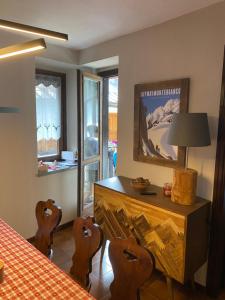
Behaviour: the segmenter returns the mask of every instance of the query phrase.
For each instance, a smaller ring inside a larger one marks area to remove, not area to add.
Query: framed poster
[[[167,141],[168,130],[174,113],[184,112],[188,112],[189,83],[189,79],[185,78],[186,79],[181,79],[150,83],[140,84],[135,84],[134,115],[134,145],[133,156],[135,161],[150,163],[171,167],[180,167],[185,165],[185,157],[186,151],[185,147],[180,147],[169,145]]]

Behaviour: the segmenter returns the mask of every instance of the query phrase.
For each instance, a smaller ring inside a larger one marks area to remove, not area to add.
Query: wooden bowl
[[[140,192],[143,192],[147,190],[150,185],[150,183],[148,179],[143,179],[143,181],[141,182],[137,180],[139,179],[135,179],[131,181],[131,184],[132,188]]]

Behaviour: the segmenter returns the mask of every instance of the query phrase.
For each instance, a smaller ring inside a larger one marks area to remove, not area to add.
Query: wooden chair
[[[75,243],[75,252],[73,258],[73,264],[71,268],[70,272],[74,279],[80,283],[85,289],[89,290],[91,286],[89,275],[92,270],[92,258],[100,248],[102,243],[103,236],[101,228],[96,224],[93,223],[93,217],[82,218],[80,217],[75,219],[73,227],[73,231]]]
[[[36,206],[36,216],[38,225],[38,229],[36,234],[35,237],[35,247],[41,252],[50,258],[52,257],[53,250],[52,252],[51,246],[53,242],[53,232],[56,228],[60,222],[62,217],[62,212],[61,208],[55,205],[53,200],[49,199],[46,201],[39,201]]]
[[[140,299],[140,293],[139,289],[147,279],[149,279],[152,273],[154,264],[151,254],[145,249],[137,244],[136,240],[132,237],[126,239],[115,238],[110,242],[109,247],[109,258],[111,262],[113,270],[114,275],[114,279],[111,284],[110,289],[112,297],[111,300],[135,300]]]

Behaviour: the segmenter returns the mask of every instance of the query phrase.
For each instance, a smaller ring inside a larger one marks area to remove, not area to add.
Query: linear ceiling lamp
[[[68,40],[68,35],[66,34],[53,31],[40,28],[22,24],[14,22],[4,20],[0,19],[0,28],[2,28],[17,31],[22,32],[29,33],[45,37],[47,37],[65,41]]]
[[[36,39],[38,40],[33,40],[25,43],[17,44],[8,47],[2,48],[0,50],[0,60],[3,59],[10,57],[32,52],[39,51],[46,48],[46,45],[44,39]]]

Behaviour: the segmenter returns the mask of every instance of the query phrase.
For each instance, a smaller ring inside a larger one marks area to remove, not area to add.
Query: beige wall
[[[190,149],[189,156],[189,166],[199,170],[198,194],[208,199],[212,199],[212,190],[214,171],[217,126],[219,106],[223,56],[225,41],[225,2],[216,5],[151,28],[83,50],[80,53],[80,65],[89,62],[112,56],[119,55],[119,122],[118,126],[119,144],[119,152],[118,173],[132,177],[143,176],[150,178],[152,182],[159,185],[172,180],[172,169],[133,161],[133,126],[134,104],[134,84],[187,77],[191,78],[189,108],[189,112],[208,112],[212,142],[210,147]]]
[[[172,181],[172,169],[133,161],[133,126],[134,104],[134,85],[138,83],[149,82],[187,77],[191,78],[189,108],[189,112],[208,112],[209,118],[212,146],[203,148],[191,148],[189,154],[189,166],[199,171],[197,194],[211,200],[213,189],[214,172],[217,128],[221,83],[223,55],[225,40],[225,2],[176,19],[166,23],[98,45],[80,52],[80,60],[81,64],[113,56],[119,55],[119,105],[118,138],[119,143],[118,156],[118,173],[131,177],[143,176],[149,178],[153,183],[162,186],[164,182]],[[205,272],[203,268],[197,275],[199,281],[204,284]]]
[[[52,198],[62,207],[63,212],[62,223],[73,220],[76,215],[77,199],[77,169],[71,170],[56,174],[40,177],[36,176],[37,170],[36,147],[35,94],[35,84],[34,79],[35,65],[35,61],[33,57],[23,58],[20,57],[0,62],[0,106],[18,106],[21,112],[17,114],[0,114],[0,135],[1,139],[0,162],[1,169],[0,184],[0,218],[5,220],[20,233],[26,238],[33,236],[36,230],[35,207],[37,201]],[[69,132],[68,144],[72,149],[76,147],[76,70],[68,70],[68,101],[67,106],[69,113],[68,123],[70,127]],[[2,32],[0,34],[0,47],[20,41],[21,37]],[[71,133],[74,129],[74,135]]]

